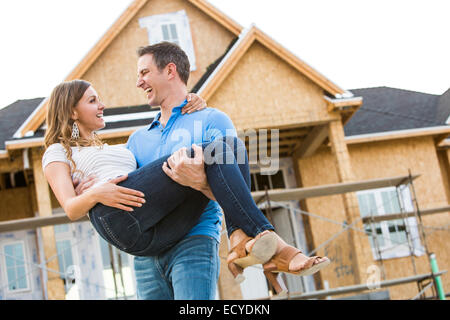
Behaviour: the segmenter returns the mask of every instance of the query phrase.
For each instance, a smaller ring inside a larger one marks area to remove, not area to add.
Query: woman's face
[[[78,127],[79,125],[80,134],[83,138],[87,138],[91,136],[93,132],[101,129],[105,127],[105,122],[103,118],[103,110],[105,109],[105,105],[101,102],[95,89],[91,85],[85,92],[83,96],[78,103],[74,109],[72,119],[77,121]]]

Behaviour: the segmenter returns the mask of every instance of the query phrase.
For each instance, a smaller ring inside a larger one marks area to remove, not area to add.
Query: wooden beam
[[[51,198],[48,184],[45,177],[42,167],[42,154],[39,149],[32,149],[32,159],[36,197],[38,208],[39,217],[50,217],[52,214]],[[43,248],[39,248],[44,252],[45,261],[40,263],[45,263],[46,267],[55,271],[59,271],[58,257],[53,226],[41,227],[41,233]],[[64,284],[58,273],[47,272],[47,284],[48,300],[65,300],[65,291]]]
[[[316,151],[323,143],[328,136],[328,125],[322,125],[318,126],[315,126],[307,136],[304,140],[297,144],[297,146],[293,149],[292,154],[297,158],[301,158],[308,157],[314,154]]]
[[[268,297],[259,300],[267,300],[271,299],[276,300],[281,300],[288,299],[293,300],[314,299],[323,298],[328,296],[345,294],[357,292],[369,291],[370,289],[367,283],[363,284],[360,284],[329,289],[325,290],[321,290],[304,293],[299,292],[295,293],[290,293],[284,296],[278,297],[276,296],[272,298]],[[433,277],[440,276],[447,273],[447,269],[433,274],[430,273],[412,276],[381,281],[377,283],[373,283],[379,288],[382,288],[404,284],[421,281],[429,279],[431,282]]]
[[[86,216],[76,221],[71,221],[64,212],[58,214],[54,214],[50,216],[37,217],[21,219],[6,221],[0,223],[0,232],[9,232],[21,230],[26,230],[39,228],[47,226],[52,226],[62,224],[67,224],[77,222],[89,221],[88,217]]]
[[[373,218],[369,217],[365,217],[362,219],[363,223],[379,222],[384,221],[400,219],[402,219],[405,217],[415,217],[415,212],[405,212],[403,213],[394,213],[374,216]],[[420,210],[420,214],[421,216],[434,214],[446,212],[450,212],[450,206],[447,206],[443,207],[426,209],[422,209]]]
[[[23,170],[24,169],[23,164],[23,158],[21,157],[13,157],[12,159],[8,158],[6,158],[0,159],[0,173],[14,172],[19,170]]]
[[[351,182],[332,184],[323,185],[311,187],[284,189],[274,189],[268,191],[269,197],[271,201],[286,201],[307,199],[309,198],[327,196],[363,190],[367,190],[387,187],[398,186],[406,182],[409,178],[409,176],[398,176],[396,177],[374,179]],[[256,191],[251,193],[255,201],[258,202],[265,197],[265,191]],[[416,179],[420,175],[413,175],[412,179]]]
[[[345,139],[344,129],[341,120],[329,122],[329,137],[335,162],[335,165],[339,182],[346,183],[350,183],[355,181],[355,177],[353,171],[350,157],[347,145]],[[356,233],[354,230],[349,230],[349,248],[344,250],[350,250],[349,255],[354,272],[354,281],[359,284],[362,280],[361,275],[364,273],[368,266],[364,257],[367,254],[364,246],[367,239],[363,239],[361,235]],[[358,221],[360,215],[358,203],[355,193],[344,193],[342,197],[345,213],[346,222],[350,225],[356,223],[355,227],[362,229],[363,227],[362,221]]]
[[[395,177],[366,180],[348,183],[331,184],[312,187],[285,189],[276,189],[268,190],[268,194],[271,201],[283,201],[300,200],[309,198],[327,196],[362,190],[374,189],[392,186],[397,186],[408,180],[410,176],[399,176]],[[0,232],[7,232],[20,230],[33,229],[43,227],[76,222],[89,221],[88,217],[86,216],[76,221],[71,221],[64,212],[47,216],[37,217],[0,222]],[[265,191],[256,191],[251,193],[254,200],[258,202],[265,197]],[[421,210],[421,214],[426,214],[427,210]],[[420,175],[413,175],[412,178],[415,179]]]
[[[326,96],[324,96],[324,98],[327,104],[328,112],[352,111],[356,111],[363,103],[363,98],[361,97],[356,97],[337,99],[332,99]]]

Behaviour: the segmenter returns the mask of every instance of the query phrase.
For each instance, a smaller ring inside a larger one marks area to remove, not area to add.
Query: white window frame
[[[378,242],[379,249],[381,253],[381,259],[388,259],[406,257],[412,254],[407,241],[401,244],[392,242],[392,238],[390,233],[388,223],[391,221],[381,221],[379,223],[381,227],[384,244],[382,247]],[[416,218],[414,217],[409,217],[405,219],[405,225],[409,234],[410,239],[412,239],[411,245],[412,243],[413,255],[418,256],[424,254],[424,249],[421,243]],[[375,203],[377,211],[373,216],[390,214],[385,211],[381,195],[382,191],[397,192],[395,187],[387,187],[385,188],[374,189],[355,192],[357,196],[367,194],[373,194],[375,198]],[[400,186],[399,190],[400,198],[396,197],[405,212],[413,212],[414,208],[409,188],[406,186]],[[381,260],[376,247],[372,245],[372,252],[374,260]],[[358,203],[360,206],[360,200],[358,197]],[[368,222],[366,225],[371,226]]]
[[[75,223],[70,223],[68,224],[63,224],[58,226],[67,226],[69,230],[61,232],[56,232],[55,227],[59,225],[54,225],[55,243],[63,241],[70,241],[70,250],[72,257],[72,262],[74,267],[79,266],[79,259],[76,238]],[[65,287],[66,294],[66,299],[81,299],[82,289],[79,282],[74,284],[68,283],[66,279]],[[53,214],[64,213],[63,208],[53,209]],[[63,270],[59,270],[61,278],[66,278],[67,273],[63,273]],[[72,294],[71,298],[68,297],[69,294]],[[60,258],[58,255],[58,259]]]
[[[6,281],[7,282],[6,291],[9,294],[13,294],[20,293],[29,292],[32,290],[30,282],[30,272],[28,264],[27,265],[28,249],[25,241],[21,240],[17,241],[13,241],[5,243],[2,244],[2,250],[4,258],[3,261],[4,265],[4,269],[3,273]],[[6,258],[5,247],[11,245],[15,245],[18,244],[22,244],[23,253],[24,261],[25,275],[27,287],[25,288],[18,289],[14,290],[10,290],[9,285],[9,281],[7,271]]]
[[[148,32],[149,44],[152,45],[164,41],[162,27],[164,25],[168,25],[175,24],[178,37],[178,44],[186,53],[189,59],[190,65],[190,71],[196,71],[196,62],[194,49],[188,17],[184,9],[180,11],[164,14],[148,16],[139,19],[139,24],[141,28],[146,28]]]

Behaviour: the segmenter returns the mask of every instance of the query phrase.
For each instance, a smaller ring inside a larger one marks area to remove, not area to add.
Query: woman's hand
[[[132,207],[141,207],[144,202],[145,204],[144,194],[140,191],[119,186],[116,184],[127,179],[128,175],[124,175],[114,179],[112,179],[107,182],[103,183],[91,188],[87,192],[94,194],[97,201],[107,206],[114,207],[128,212],[134,211]]]
[[[187,114],[197,111],[205,109],[207,106],[206,101],[198,95],[194,93],[189,93],[186,98],[188,102],[182,109],[182,114],[189,113]]]

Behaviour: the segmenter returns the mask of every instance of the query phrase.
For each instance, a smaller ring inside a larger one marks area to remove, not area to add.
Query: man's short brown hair
[[[152,54],[156,65],[159,71],[161,71],[170,63],[174,63],[176,67],[181,80],[187,85],[190,73],[190,65],[188,57],[184,51],[177,45],[173,43],[167,42],[161,42],[156,44],[147,46],[139,47],[137,51],[138,57],[148,54]]]

